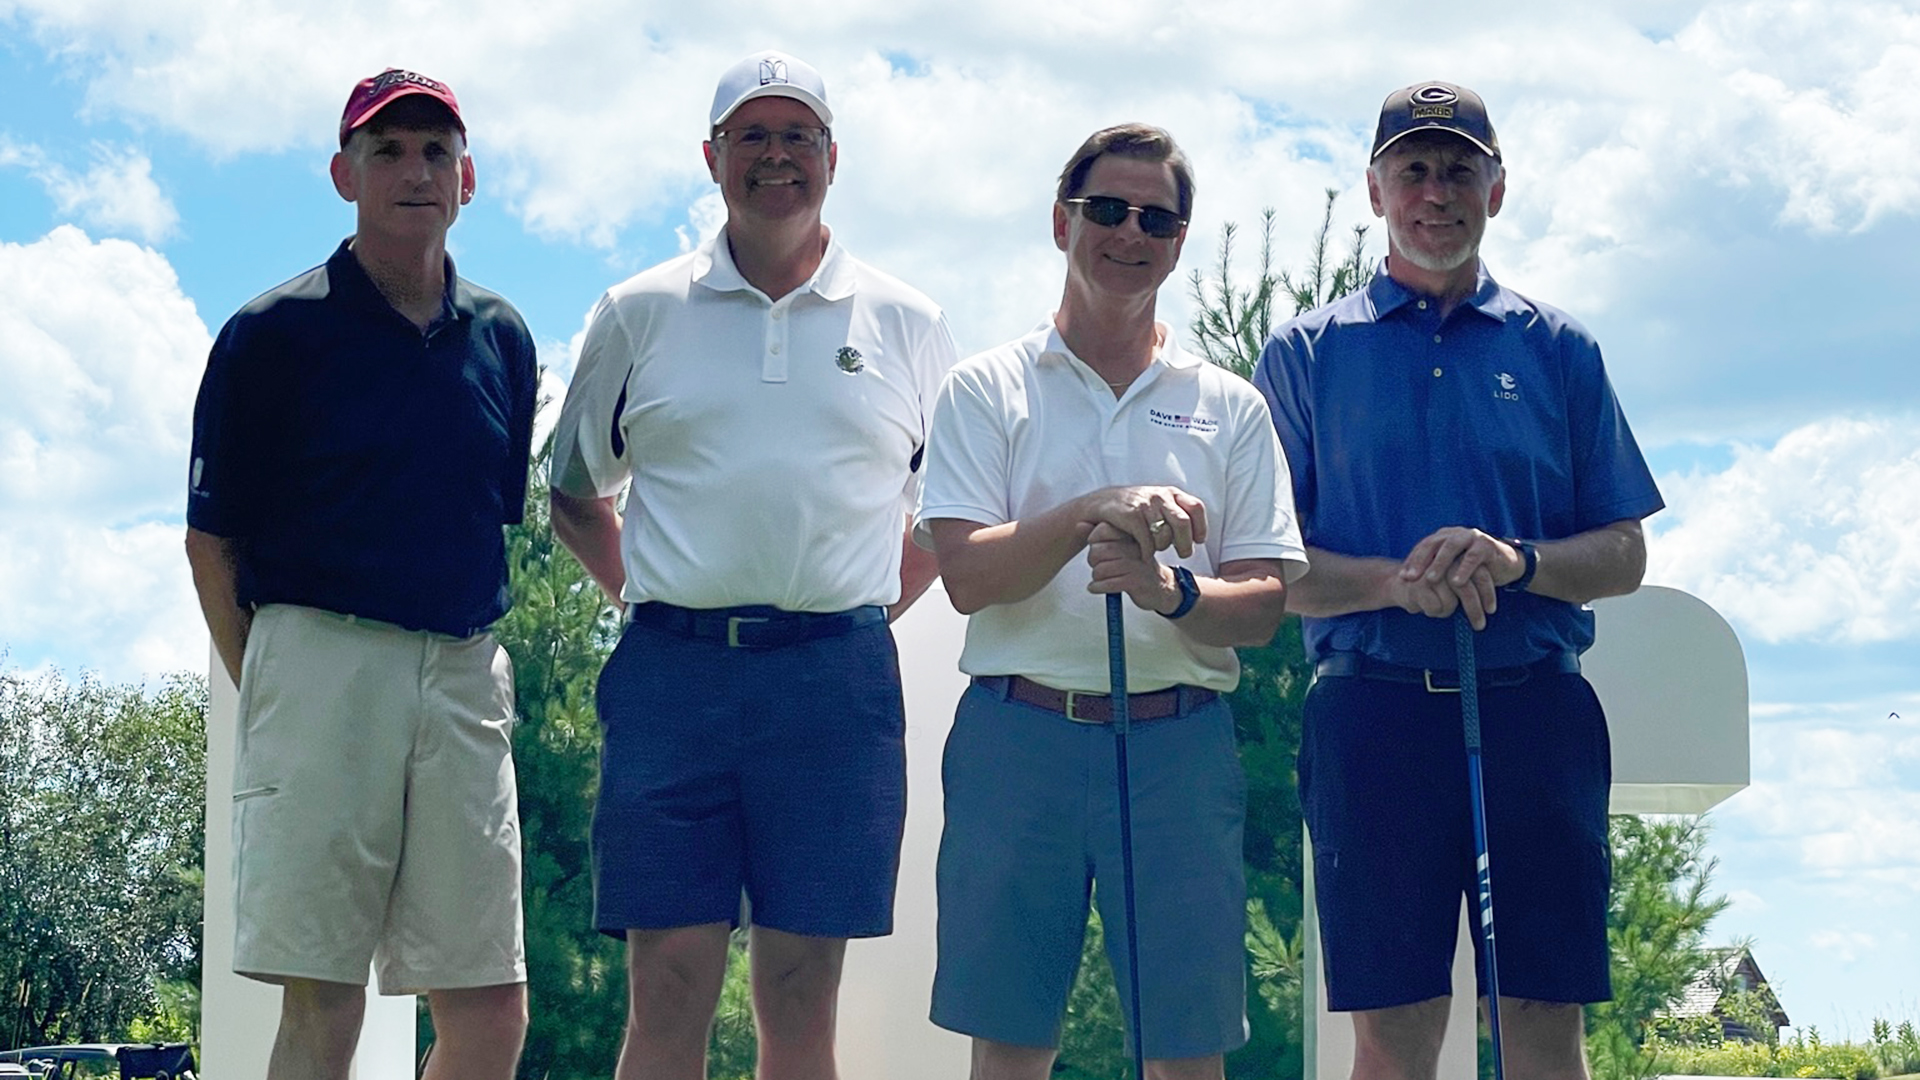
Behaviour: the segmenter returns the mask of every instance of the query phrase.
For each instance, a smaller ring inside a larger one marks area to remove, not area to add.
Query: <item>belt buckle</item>
[[[1422,669],[1423,679],[1426,691],[1433,694],[1444,694],[1451,693],[1456,694],[1461,692],[1461,687],[1456,683],[1454,687],[1436,686],[1432,680],[1433,669]]]
[[[727,644],[731,648],[751,647],[746,645],[739,640],[739,630],[742,624],[751,624],[766,623],[772,620],[767,617],[753,617],[729,616],[727,626]]]
[[[1111,695],[1106,693],[1083,692],[1068,690],[1063,712],[1070,721],[1085,724],[1101,724],[1107,721],[1077,715],[1077,706],[1080,700],[1109,700]]]

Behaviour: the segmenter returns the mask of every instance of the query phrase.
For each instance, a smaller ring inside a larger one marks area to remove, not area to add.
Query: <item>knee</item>
[[[506,984],[459,991],[457,1011],[459,1022],[497,1037],[510,1036],[516,1039],[524,1035],[529,1023],[529,1014],[525,984]],[[436,1016],[436,1027],[441,1023]]]
[[[705,959],[670,953],[658,953],[643,957],[629,957],[629,982],[631,1010],[635,1018],[647,1017],[651,1026],[655,1026],[681,1016],[697,1014],[704,1020],[719,979]]]
[[[1502,1037],[1504,1063],[1510,1074],[1543,1080],[1587,1080],[1588,1075],[1585,1057],[1583,1008],[1576,1004],[1552,1003],[1502,997],[1501,1003]]]
[[[294,978],[283,983],[281,1025],[284,1031],[301,1039],[352,1043],[356,1040],[363,1021],[366,1005],[366,989],[359,986]]]
[[[752,973],[756,1002],[761,1010],[794,1015],[804,1015],[830,1008],[837,995],[841,973],[841,965],[836,957],[817,954],[786,955],[774,961],[754,956]]]

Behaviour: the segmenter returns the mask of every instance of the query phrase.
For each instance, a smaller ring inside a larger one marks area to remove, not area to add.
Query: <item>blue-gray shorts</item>
[[[1015,702],[975,683],[960,701],[943,762],[945,825],[938,861],[938,960],[930,1019],[942,1028],[1014,1045],[1055,1046],[1081,953],[1091,891],[1106,929],[1106,947],[1123,1003],[1129,997],[1113,732],[1109,726],[1074,722],[1057,713]],[[1218,699],[1181,717],[1133,723],[1128,741],[1144,1049],[1146,1058],[1197,1057],[1227,1052],[1245,1044],[1245,890],[1242,845],[1246,790],[1228,707]]]
[[[1317,678],[1304,703],[1299,772],[1303,809],[1314,843],[1314,875],[1330,1008],[1345,1011],[1391,1007],[1449,994],[1462,896],[1470,901],[1476,955],[1481,946],[1468,783],[1459,694],[1353,676]],[[1500,988],[1503,996],[1569,1004],[1610,999],[1606,926],[1610,865],[1606,810],[1611,773],[1606,721],[1591,688],[1578,673],[1535,676],[1516,686],[1481,688],[1483,764]]]
[[[789,933],[842,939],[890,934],[905,807],[904,713],[896,650],[889,628],[881,622],[838,635],[774,648],[730,648],[725,641],[696,638],[630,623],[599,678],[598,705],[604,733],[600,791],[592,823],[595,927],[611,935],[716,922],[737,923],[743,889],[751,901],[754,923]]]

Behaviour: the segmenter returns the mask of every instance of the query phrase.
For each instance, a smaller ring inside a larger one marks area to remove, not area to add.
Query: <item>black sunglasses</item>
[[[1159,207],[1141,207],[1128,204],[1124,199],[1108,196],[1090,196],[1063,200],[1070,205],[1077,205],[1085,219],[1099,226],[1113,228],[1125,221],[1130,213],[1138,213],[1138,226],[1144,234],[1150,237],[1163,239],[1175,237],[1188,222],[1174,211]]]

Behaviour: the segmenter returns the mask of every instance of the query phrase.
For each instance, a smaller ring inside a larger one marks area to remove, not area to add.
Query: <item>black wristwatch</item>
[[[1505,541],[1520,553],[1524,562],[1523,572],[1517,579],[1500,587],[1501,591],[1511,593],[1523,593],[1527,590],[1535,576],[1538,568],[1538,555],[1536,545],[1523,539],[1511,538]]]
[[[1176,584],[1180,592],[1180,600],[1176,608],[1171,612],[1161,613],[1163,617],[1172,620],[1182,618],[1190,612],[1200,598],[1200,591],[1193,574],[1186,567],[1176,566],[1172,568]]]

